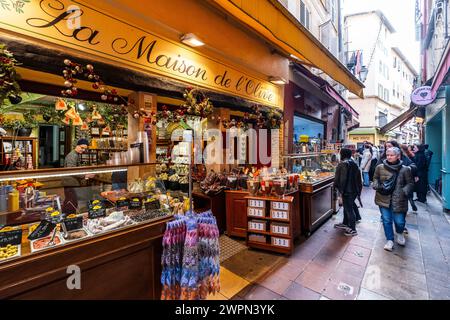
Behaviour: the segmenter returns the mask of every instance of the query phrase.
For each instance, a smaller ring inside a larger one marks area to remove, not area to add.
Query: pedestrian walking
[[[372,152],[372,156],[371,163],[369,171],[369,181],[373,182],[373,177],[375,169],[377,165],[379,158],[380,157],[378,148],[371,143],[368,144],[370,145]]]
[[[408,166],[411,170],[412,175],[415,183],[418,179],[417,174],[417,168],[414,162],[413,163],[414,154],[411,152],[406,144],[402,144],[401,147],[402,155],[401,159],[403,163],[404,166]],[[416,212],[418,210],[417,207],[414,202],[413,196],[413,192],[412,192],[408,195],[408,199],[411,206],[412,210]],[[406,227],[405,230],[407,230]]]
[[[385,250],[392,251],[394,246],[394,232],[392,224],[394,223],[395,229],[397,236],[396,241],[399,245],[404,246],[406,242],[403,232],[404,231],[406,214],[408,210],[408,195],[413,191],[413,180],[410,167],[403,166],[401,159],[401,153],[400,149],[396,147],[391,147],[386,152],[386,158],[382,164],[378,165],[375,171],[373,187],[376,191],[375,202],[379,207],[382,215],[383,226],[387,242],[384,247]]]
[[[427,169],[429,169],[431,162],[433,154],[434,154],[433,151],[429,150],[429,146],[428,144],[424,144],[424,152],[427,164]]]
[[[431,164],[432,157],[434,153],[430,150],[429,151],[429,146],[428,144],[424,144],[424,149],[425,156],[427,163],[427,171],[428,173]],[[427,175],[427,191],[430,192],[430,186],[428,182],[428,174]]]
[[[333,227],[345,230],[345,236],[357,236],[356,225],[356,221],[358,217],[360,221],[359,211],[355,210],[356,205],[355,200],[360,197],[362,189],[361,173],[356,163],[352,158],[352,150],[343,147],[340,152],[341,160],[336,169],[334,184],[335,189],[341,194],[344,211],[344,218],[342,223],[333,225],[335,226]]]
[[[363,176],[363,184],[366,188],[370,186],[369,173],[371,164],[372,156],[372,150],[369,144],[366,144],[363,152],[362,159],[360,164],[360,168],[362,172]]]
[[[415,191],[417,195],[417,199],[414,200],[423,203],[427,203],[428,179],[428,171],[427,162],[425,154],[425,149],[423,145],[419,145],[415,144],[413,149],[415,154],[413,160],[417,168],[417,180],[415,183]]]

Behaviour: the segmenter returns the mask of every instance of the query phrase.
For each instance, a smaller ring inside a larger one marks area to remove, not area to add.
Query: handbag
[[[396,185],[399,172],[394,172],[392,176],[388,179],[386,180],[382,183],[377,191],[382,195],[390,195],[394,192]]]

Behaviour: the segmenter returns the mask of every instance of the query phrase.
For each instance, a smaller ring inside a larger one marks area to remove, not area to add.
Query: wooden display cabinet
[[[225,191],[226,203],[226,227],[228,236],[233,236],[243,238],[245,239],[247,235],[247,201],[245,198],[250,194],[245,191],[239,191],[229,190]]]
[[[244,198],[246,202],[247,222],[247,227],[246,238],[248,247],[288,254],[292,254],[294,249],[294,241],[300,234],[300,224],[299,195],[297,191],[290,195],[282,198],[268,197],[248,196]],[[261,240],[261,236],[265,236],[265,241],[261,242],[252,240],[253,235],[257,235]]]
[[[328,178],[318,182],[309,184],[304,183],[300,183],[300,191],[302,214],[302,233],[308,236],[330,217],[336,211],[335,206],[333,192],[334,175]]]

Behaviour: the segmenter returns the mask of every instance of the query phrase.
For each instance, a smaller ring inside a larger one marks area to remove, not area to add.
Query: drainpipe
[[[445,39],[449,38],[448,37],[448,0],[445,0]]]
[[[338,48],[341,62],[345,63],[344,62],[343,47],[343,35],[342,16],[342,0],[337,0],[338,10]]]

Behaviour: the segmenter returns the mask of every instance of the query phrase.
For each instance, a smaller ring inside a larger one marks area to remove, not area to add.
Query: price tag
[[[272,210],[271,213],[271,218],[275,219],[288,220],[289,220],[289,213],[288,211],[284,211]]]
[[[287,226],[273,225],[272,226],[272,232],[274,233],[288,235],[289,233],[289,228]]]
[[[140,198],[132,198],[129,204],[128,208],[131,210],[138,210],[142,209],[142,199]]]
[[[160,208],[160,203],[158,199],[154,198],[149,198],[145,201],[144,205],[146,210],[159,210]]]
[[[264,231],[265,231],[264,229],[264,225],[263,223],[255,222],[250,221],[249,224],[249,229],[253,230]]]
[[[4,247],[8,245],[20,245],[22,240],[22,229],[15,229],[7,227],[1,230],[0,231],[0,247]]]
[[[289,203],[283,202],[272,202],[272,208],[278,210],[284,210],[288,211],[289,209]]]
[[[119,198],[116,202],[116,207],[119,208],[124,207],[128,207],[129,205],[129,200],[126,198]]]
[[[103,217],[107,216],[106,215],[106,209],[99,207],[101,208],[97,208],[97,206],[92,207],[94,208],[88,210],[88,218],[91,219],[95,219]]]
[[[55,224],[47,220],[42,220],[41,222],[36,228],[28,237],[29,240],[34,240],[48,236],[53,230],[56,226]]]
[[[263,209],[253,208],[248,208],[248,216],[260,217],[264,217],[264,213]]]
[[[68,232],[69,231],[76,230],[84,228],[83,227],[83,218],[82,216],[78,216],[80,217],[66,218],[63,222]]]
[[[262,200],[249,200],[249,206],[252,207],[260,208],[264,208],[264,201]]]
[[[272,237],[272,244],[276,246],[286,247],[290,247],[290,241],[289,239],[285,239],[281,238]]]

